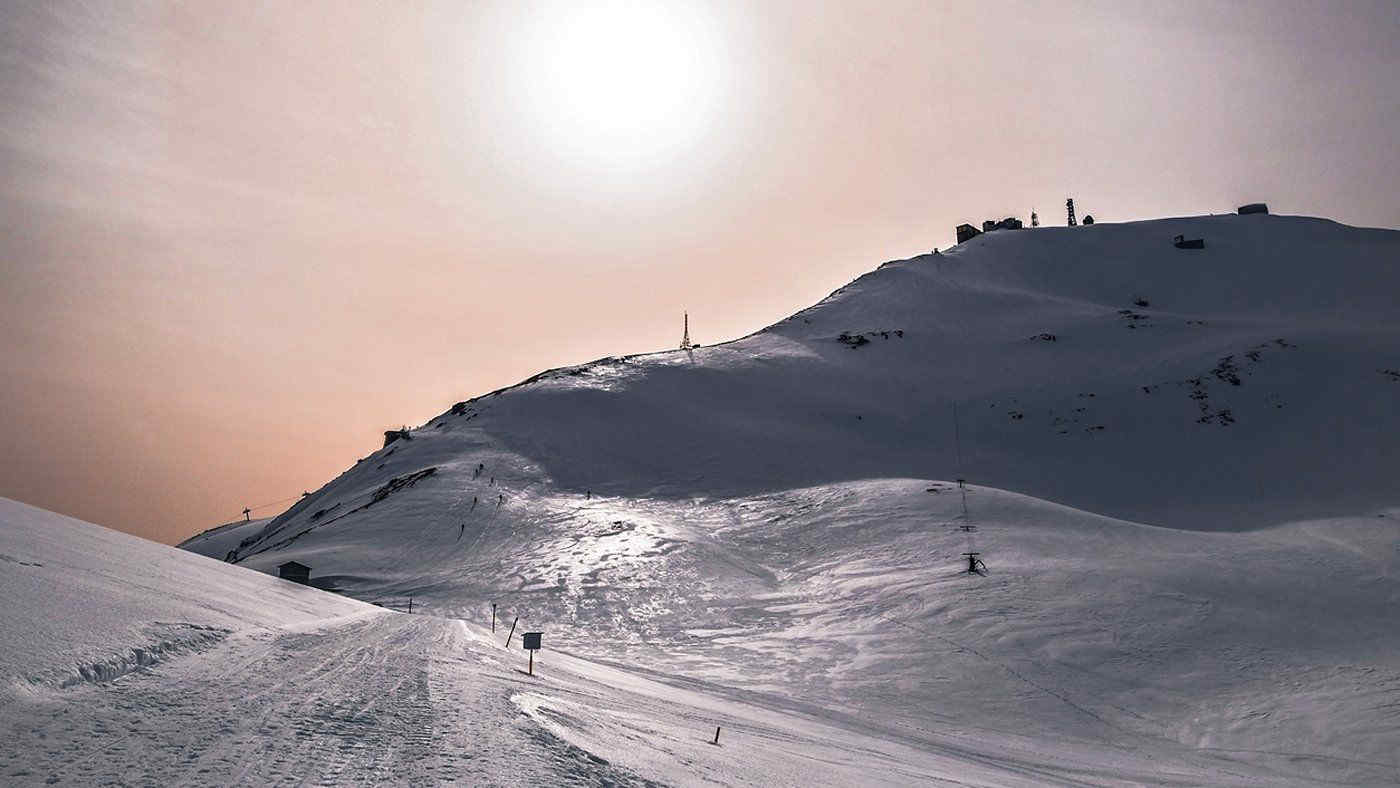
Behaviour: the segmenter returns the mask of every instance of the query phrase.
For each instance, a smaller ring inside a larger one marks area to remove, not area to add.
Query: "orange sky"
[[[735,338],[786,316],[883,261],[951,245],[954,224],[1010,215],[1062,224],[1064,197],[1102,221],[1227,211],[1243,201],[1267,200],[1276,212],[1324,215],[1357,225],[1400,227],[1400,15],[1392,2],[1308,3],[654,3],[355,3],[313,1],[256,7],[241,3],[41,3],[0,13],[0,423],[8,442],[0,463],[0,494],[165,542],[238,517],[241,509],[314,489],[381,443],[381,429],[422,422],[451,404],[558,365],[675,345],[686,308],[696,341]]]

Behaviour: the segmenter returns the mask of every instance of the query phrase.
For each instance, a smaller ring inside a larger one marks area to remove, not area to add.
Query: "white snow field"
[[[1395,437],[1400,400],[1400,234],[1302,217],[1224,216],[989,233],[945,252],[887,264],[773,327],[720,346],[593,361],[461,403],[372,454],[271,521],[220,527],[183,545],[237,566],[187,556],[194,581],[158,582],[160,562],[133,557],[109,571],[101,549],[78,551],[68,575],[107,578],[116,609],[95,627],[49,625],[77,605],[59,574],[23,595],[30,617],[5,622],[4,779],[191,783],[758,784],[1392,784],[1400,782],[1400,589]],[[130,674],[70,683],[75,664],[121,663],[111,656],[161,639],[151,622],[182,622],[223,631]],[[3,519],[4,587],[50,566],[25,536],[45,514],[10,505]],[[396,614],[262,576],[289,559],[312,566],[313,583],[418,615]],[[502,632],[518,617],[520,630],[545,632],[533,679],[518,639],[505,651]],[[987,576],[961,572],[973,548],[986,560]],[[1174,249],[1174,235],[1205,238],[1205,250]],[[182,598],[209,612],[163,612]],[[285,609],[288,600],[313,600],[325,610]],[[235,578],[269,593],[228,590]],[[504,629],[487,633],[492,602]],[[171,551],[119,536],[161,557]],[[104,612],[102,593],[81,596]]]
[[[646,670],[639,664],[610,666],[552,650],[541,652],[529,677],[519,649],[506,650],[499,632],[449,618],[391,612],[138,539],[0,498],[0,589],[4,591],[0,780],[8,784],[284,784],[681,785],[930,784],[1034,785],[1072,783],[1277,784],[1293,778],[1233,752],[1224,754],[1070,716],[1070,731],[1034,734],[956,722],[946,708],[917,723],[884,719],[872,707],[839,708],[773,693]],[[714,725],[722,727],[720,746],[709,743]]]

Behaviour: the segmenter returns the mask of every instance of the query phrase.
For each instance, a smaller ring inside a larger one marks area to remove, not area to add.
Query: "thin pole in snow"
[[[955,455],[957,466],[957,472],[961,477],[962,469],[962,459],[960,447],[960,430],[956,402],[952,402],[952,407],[955,435]]]
[[[956,402],[952,404],[955,435],[955,456],[957,465],[958,485],[960,490],[963,516],[965,523],[968,517],[965,480],[963,472],[963,463],[960,445],[960,429]]]
[[[496,630],[496,626],[497,604],[492,602],[491,607],[491,631],[494,633]]]
[[[714,739],[710,743],[717,746],[719,745],[720,730],[720,726],[717,726],[715,732]]]
[[[518,622],[518,616],[514,618],[506,643],[506,648],[509,648],[509,644],[513,635],[515,629]]]

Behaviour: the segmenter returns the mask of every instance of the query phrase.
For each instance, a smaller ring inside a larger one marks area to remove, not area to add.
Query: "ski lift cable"
[[[872,612],[875,616],[893,624],[944,642],[959,651],[970,654],[987,663],[998,667],[1014,678],[1112,729],[1131,734],[1140,733],[1116,725],[1087,708],[1073,701],[1065,695],[1029,678],[1005,662],[988,655],[977,649],[934,631],[894,617],[877,610]],[[820,598],[827,599],[825,594],[804,590],[799,592],[811,603]]]
[[[957,408],[957,402],[953,401],[952,406],[954,426],[956,468],[959,478],[963,478],[963,467],[960,443],[960,429]]]
[[[299,494],[287,498],[250,507],[247,508],[249,512],[255,511],[295,500],[304,496]]]
[[[962,520],[970,525],[971,521],[967,503],[967,494],[963,460],[961,451],[960,426],[958,415],[957,402],[953,401],[952,406],[954,429],[956,470],[962,510]],[[968,549],[969,553],[975,551],[975,543],[972,529],[966,529]]]
[[[331,524],[345,517],[360,511],[366,507],[362,506],[345,511],[341,514],[313,525],[289,537],[273,542],[264,541],[259,544],[257,549],[238,556],[237,561],[241,561],[253,556],[284,545],[311,531]],[[374,491],[370,490],[350,497],[341,503],[353,502],[360,499],[372,498]],[[271,534],[264,537],[275,536],[279,534]]]
[[[1064,695],[1028,678],[1007,664],[953,639],[916,625],[900,620],[881,612],[876,612],[875,615],[889,622],[926,635],[951,645],[956,649],[973,655],[990,664],[996,665],[1018,680],[1046,694],[1059,700],[1074,709],[1090,717],[1111,728],[1125,730],[1119,726],[1115,725],[1092,711],[1074,702]]]

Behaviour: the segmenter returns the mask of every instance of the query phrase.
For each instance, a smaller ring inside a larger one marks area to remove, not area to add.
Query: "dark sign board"
[[[541,649],[541,644],[542,632],[527,632],[523,634],[523,648],[527,650],[537,650]]]

